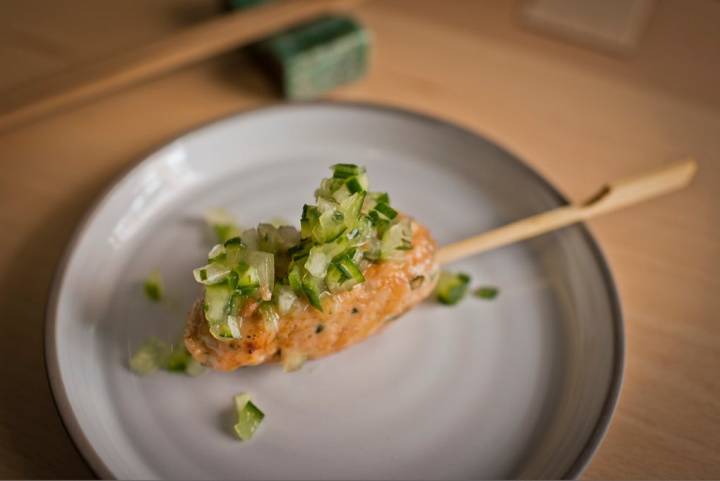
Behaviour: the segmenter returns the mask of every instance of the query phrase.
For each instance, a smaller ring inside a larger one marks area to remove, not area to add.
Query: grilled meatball
[[[248,310],[241,328],[241,338],[228,341],[218,340],[210,334],[200,299],[195,303],[188,319],[185,334],[185,346],[197,361],[216,370],[230,371],[241,367],[282,360],[288,370],[300,366],[305,359],[314,359],[334,353],[363,340],[420,302],[432,292],[436,284],[438,267],[435,258],[437,246],[426,228],[413,221],[412,249],[407,252],[402,262],[384,262],[370,265],[364,273],[366,281],[345,292],[322,296],[322,312],[310,306],[305,299],[298,299],[291,310],[282,317],[276,329],[268,325],[252,303],[244,308]]]

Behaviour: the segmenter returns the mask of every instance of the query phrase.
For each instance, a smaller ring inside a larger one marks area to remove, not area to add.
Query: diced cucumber
[[[302,283],[303,291],[311,305],[322,312],[323,310],[320,296],[324,289],[322,281],[316,277],[306,274],[303,278]]]
[[[211,285],[205,287],[204,311],[206,319],[209,324],[211,334],[218,339],[225,339],[233,337],[227,325],[227,318],[231,305],[230,306],[234,291],[226,282],[221,284]]]
[[[231,270],[225,264],[214,262],[193,270],[193,275],[196,282],[207,286],[224,282]]]
[[[374,210],[380,213],[384,216],[389,220],[393,220],[397,216],[397,212],[386,203],[380,202],[375,206]]]
[[[291,288],[296,294],[304,294],[302,279],[301,268],[299,265],[294,265],[290,270],[288,274],[288,281]]]
[[[301,238],[310,238],[314,229],[317,226],[320,215],[320,213],[317,207],[305,204],[303,207],[303,210],[301,220]]]
[[[263,420],[265,415],[252,401],[248,394],[239,394],[234,397],[234,401],[237,415],[237,422],[234,426],[234,430],[239,439],[246,441],[251,439]]]
[[[443,270],[440,275],[436,289],[436,295],[439,302],[448,305],[453,305],[458,303],[465,295],[471,278],[466,274],[462,273],[451,273]]]
[[[347,279],[353,280],[355,284],[361,283],[365,281],[365,279],[361,271],[357,265],[353,261],[350,257],[346,256],[341,256],[335,263],[342,272]]]
[[[337,265],[334,263],[329,266],[325,280],[327,286],[330,292],[335,293],[342,291],[342,286],[343,282],[347,279],[344,274]]]
[[[319,216],[316,224],[313,228],[311,233],[313,241],[319,244],[327,243],[332,241],[342,234],[346,229],[343,213],[338,210],[333,209],[325,212]]]
[[[145,294],[148,299],[154,302],[160,302],[163,296],[163,283],[161,275],[158,271],[153,271],[146,279],[143,285],[143,289]]]
[[[264,300],[269,300],[274,286],[275,274],[274,259],[274,255],[270,253],[258,251],[248,251],[246,258],[246,260],[250,267],[255,270],[257,277],[257,282],[259,285]]]
[[[494,286],[483,286],[474,290],[473,295],[478,298],[486,300],[492,300],[496,298],[499,293],[499,289]]]
[[[358,192],[351,195],[340,204],[339,211],[343,214],[345,225],[348,230],[355,228],[358,222],[365,197],[365,192]]]
[[[410,222],[405,218],[401,221],[396,223],[389,227],[382,237],[380,249],[380,258],[383,260],[400,260],[404,257],[404,252],[412,248],[411,238],[412,240],[412,230]]]
[[[333,172],[333,178],[339,179],[343,179],[359,175],[365,173],[365,168],[354,164],[347,164],[339,163],[332,166]]]

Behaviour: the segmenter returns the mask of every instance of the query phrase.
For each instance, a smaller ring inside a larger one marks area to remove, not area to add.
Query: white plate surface
[[[94,470],[103,477],[146,478],[358,479],[363,478],[559,478],[576,476],[587,462],[605,430],[618,395],[623,359],[622,319],[612,281],[599,250],[584,227],[577,226],[456,263],[450,267],[471,274],[474,283],[499,285],[502,294],[492,303],[469,297],[453,309],[426,302],[393,324],[384,333],[334,356],[309,363],[298,373],[286,374],[275,365],[191,378],[166,373],[140,378],[127,369],[128,354],[151,334],[172,341],[179,335],[187,310],[199,291],[189,272],[203,261],[210,243],[201,216],[209,207],[225,206],[247,227],[274,216],[294,220],[331,164],[347,161],[367,165],[372,189],[390,192],[394,205],[428,225],[441,245],[562,204],[564,200],[544,181],[507,152],[467,131],[423,116],[385,108],[351,104],[315,103],[279,106],[227,118],[187,134],[143,160],[106,194],[79,230],[58,273],[48,313],[47,360],[54,394],[68,430]],[[267,416],[254,440],[242,444],[231,435],[233,394],[249,391]],[[161,306],[149,303],[141,293],[140,283],[153,268],[163,273],[170,302]]]

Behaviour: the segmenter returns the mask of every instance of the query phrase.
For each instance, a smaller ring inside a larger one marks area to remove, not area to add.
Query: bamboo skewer
[[[285,0],[255,7],[251,9],[219,16],[215,19],[184,30],[179,33],[152,43],[141,50],[122,52],[98,63],[92,64],[63,76],[52,78],[42,84],[31,89],[37,99],[28,103],[22,104],[0,114],[0,132],[39,117],[120,89],[166,72],[204,60],[218,54],[247,44],[295,24],[332,11],[350,8],[362,0]]]
[[[694,159],[688,158],[676,163],[639,175],[622,179],[608,184],[583,203],[565,206],[527,218],[458,242],[444,246],[438,252],[438,263],[444,264],[492,249],[540,235],[572,224],[590,219],[596,216],[624,208],[633,204],[681,189],[690,183],[698,168],[697,163]]]

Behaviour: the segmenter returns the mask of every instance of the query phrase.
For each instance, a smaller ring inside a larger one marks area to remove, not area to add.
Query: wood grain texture
[[[0,112],[0,132],[13,128],[45,115],[74,107],[79,104],[149,79],[241,47],[265,37],[271,33],[350,6],[360,0],[306,0],[301,2],[293,1],[271,2],[246,11],[230,12],[188,27],[142,47],[120,51],[84,66],[71,69],[61,75],[51,76],[40,85],[23,86],[23,92],[12,91],[7,94],[12,98],[24,98],[24,92],[30,92],[31,100],[21,102],[6,112]]]
[[[383,0],[362,5],[357,14],[376,34],[374,65],[366,81],[335,91],[331,98],[373,101],[411,108],[458,122],[503,144],[536,168],[571,198],[580,199],[600,183],[689,155],[699,159],[701,176],[686,190],[589,223],[609,259],[623,301],[628,345],[625,382],[616,416],[584,478],[720,478],[720,295],[720,89],[720,65],[716,61],[720,44],[720,1],[659,1],[635,58],[620,59],[570,45],[519,28],[513,2],[461,0],[439,3],[428,0]],[[92,475],[73,448],[53,408],[43,366],[44,307],[55,266],[75,226],[98,193],[146,153],[184,131],[219,116],[279,101],[260,73],[245,58],[231,53],[0,136],[0,309],[3,313],[0,373],[4,383],[0,401],[0,478],[88,477]],[[59,2],[8,0],[0,3],[0,50],[0,89],[9,89],[134,45],[141,45],[213,14],[216,3],[200,0],[98,3],[86,0]]]

